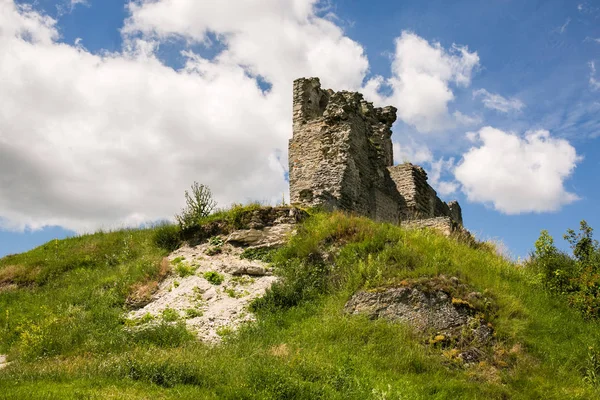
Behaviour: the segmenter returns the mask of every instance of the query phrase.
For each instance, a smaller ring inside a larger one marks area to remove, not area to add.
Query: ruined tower
[[[396,107],[376,108],[359,93],[346,91],[336,92],[322,89],[318,78],[302,78],[294,81],[293,102],[293,136],[289,143],[289,174],[291,203],[309,206],[321,206],[330,210],[340,209],[364,215],[376,220],[397,223],[408,221],[424,226],[441,226],[445,232],[463,224],[461,210],[457,202],[445,203],[438,198],[436,192],[427,182],[427,175],[421,167],[409,163],[393,166],[393,154],[391,138],[391,128],[396,119]]]
[[[395,107],[374,108],[372,104],[364,100],[361,94],[353,92],[336,92],[321,89],[319,78],[304,78],[294,81],[293,114],[293,137],[289,142],[290,184],[290,202],[310,206],[321,205],[330,210],[341,209],[358,213],[378,220],[399,223],[402,199],[390,177],[387,167],[393,165],[391,127],[396,118]]]

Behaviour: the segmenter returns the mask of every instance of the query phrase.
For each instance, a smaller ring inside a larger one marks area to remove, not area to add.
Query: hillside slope
[[[548,295],[530,273],[496,254],[489,245],[466,243],[425,230],[412,230],[337,213],[318,213],[306,220],[286,246],[267,255],[281,281],[251,306],[258,320],[234,332],[222,332],[223,344],[216,346],[201,343],[186,328],[183,320],[167,316],[143,329],[130,329],[126,313],[152,292],[165,277],[173,273],[163,259],[169,252],[156,246],[154,237],[161,228],[101,233],[51,242],[29,252],[0,259],[0,354],[7,354],[11,364],[0,372],[0,398],[103,398],[314,399],[597,399],[598,391],[583,379],[594,370],[589,348],[600,345],[600,324],[586,321],[563,302]],[[456,343],[430,337],[404,324],[345,312],[347,302],[357,291],[376,292],[434,281],[437,290],[453,293],[447,282],[459,281],[491,301],[483,312],[495,336],[482,358],[472,363],[456,357]]]

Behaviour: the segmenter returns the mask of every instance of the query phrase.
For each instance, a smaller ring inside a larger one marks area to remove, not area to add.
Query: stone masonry
[[[433,226],[445,231],[452,231],[457,226],[462,226],[462,215],[460,206],[456,201],[445,203],[437,197],[435,190],[427,183],[427,173],[419,166],[408,163],[394,166],[391,136],[391,126],[395,122],[397,109],[393,107],[376,108],[359,93],[345,91],[337,92],[321,89],[319,78],[302,78],[294,81],[293,104],[293,137],[289,143],[289,174],[291,203],[307,206],[320,206],[330,210],[339,209],[367,216],[376,220],[394,223],[409,221],[417,226]]]

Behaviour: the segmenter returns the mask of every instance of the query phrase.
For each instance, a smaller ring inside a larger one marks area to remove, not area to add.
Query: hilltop
[[[249,307],[256,319],[235,330],[220,330],[221,345],[202,342],[185,326],[190,315],[166,313],[132,327],[129,311],[141,308],[140,295],[156,293],[161,283],[182,275],[175,264],[163,260],[182,243],[167,240],[177,227],[163,226],[149,229],[102,232],[48,243],[29,252],[0,259],[0,353],[7,354],[10,366],[0,371],[0,387],[5,398],[199,398],[449,399],[502,398],[584,399],[597,397],[596,389],[583,381],[595,365],[588,359],[589,349],[600,340],[599,323],[585,320],[573,309],[544,290],[531,272],[496,254],[492,245],[423,229],[411,229],[336,212],[314,212],[296,224],[297,233],[281,247],[268,247],[263,251],[243,251],[245,259],[260,259],[279,281]],[[441,335],[435,330],[423,330],[400,319],[392,320],[359,300],[388,295],[391,289],[451,298],[452,306],[469,314],[471,325],[453,334]],[[192,246],[221,245],[213,237],[227,238],[236,230],[262,230],[251,217],[260,207],[238,207],[206,218],[188,241]],[[485,321],[489,338],[480,345],[476,360],[467,357],[466,349],[478,346],[471,333],[482,332],[473,322]],[[209,280],[200,269],[188,273]]]

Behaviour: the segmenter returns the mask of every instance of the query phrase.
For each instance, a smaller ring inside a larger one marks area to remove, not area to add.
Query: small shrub
[[[541,233],[540,237],[535,243],[535,251],[529,264],[538,275],[548,290],[557,294],[565,295],[570,305],[580,311],[584,318],[591,319],[600,317],[600,247],[597,241],[593,239],[592,234],[593,230],[585,221],[581,221],[579,234],[569,228],[564,237],[570,244],[573,251],[573,257],[559,251],[554,245],[553,239],[544,229]]]
[[[203,277],[209,282],[214,285],[220,285],[224,280],[224,276],[214,271],[209,271],[204,273]]]
[[[209,244],[212,246],[222,246],[224,243],[223,239],[219,236],[214,236],[209,239]]]
[[[594,270],[593,266],[587,266],[576,280],[577,286],[577,290],[572,291],[568,296],[569,304],[581,312],[585,319],[589,319],[598,318],[600,315],[600,274]]]
[[[201,223],[201,220],[209,215],[213,211],[216,206],[216,202],[213,200],[211,190],[205,185],[194,182],[191,188],[191,193],[186,190],[185,192],[186,206],[179,215],[176,215],[176,218],[182,231],[188,230],[197,226]]]
[[[153,237],[153,241],[156,246],[167,251],[171,252],[179,248],[182,242],[180,235],[180,230],[179,226],[172,224],[163,224],[158,226],[155,230]]]

